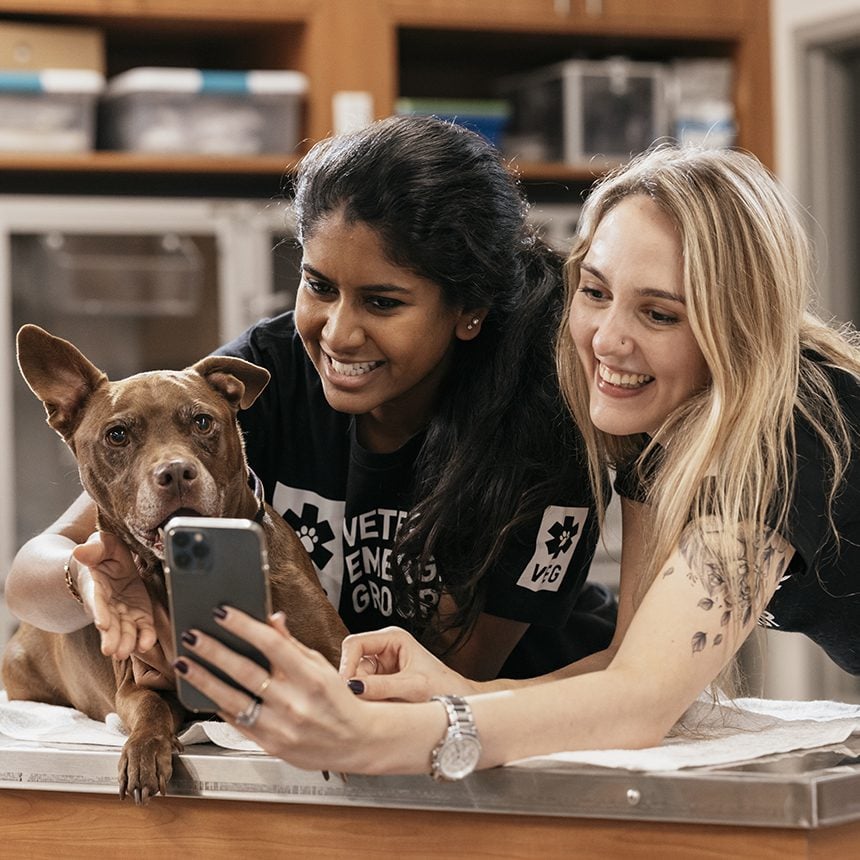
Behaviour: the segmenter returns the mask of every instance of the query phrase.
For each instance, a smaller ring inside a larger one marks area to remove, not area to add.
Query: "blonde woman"
[[[557,672],[527,681],[471,682],[434,659],[403,632],[392,629],[350,637],[345,642],[340,676],[289,636],[278,617],[265,626],[223,606],[216,613],[225,627],[268,653],[272,676],[200,633],[194,651],[255,690],[265,683],[265,696],[244,731],[269,751],[299,766],[372,773],[428,771],[447,779],[521,757],[566,749],[642,747],[659,743],[697,696],[725,670],[756,623],[807,633],[845,669],[860,674],[860,360],[855,334],[832,330],[808,311],[810,278],[807,240],[802,225],[774,180],[752,156],[728,151],[705,152],[666,147],[646,153],[604,180],[586,201],[577,242],[568,263],[568,303],[558,348],[560,378],[571,408],[586,437],[594,492],[602,500],[607,468],[617,467],[624,522],[618,631],[610,648]],[[189,659],[176,668],[220,705],[227,720],[249,713],[249,695],[229,688]]]

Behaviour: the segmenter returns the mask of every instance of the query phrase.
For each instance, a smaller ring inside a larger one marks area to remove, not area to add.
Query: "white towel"
[[[211,743],[227,749],[248,752],[264,753],[264,752],[256,743],[245,736],[228,724],[218,720],[202,720],[190,724],[179,734],[179,740],[186,745],[192,745],[198,743]]]
[[[17,740],[32,741],[47,745],[62,744],[76,744],[121,747],[128,736],[117,714],[109,714],[103,722],[93,720],[72,708],[25,701],[8,701],[5,691],[0,691],[0,734]],[[185,745],[210,742],[227,749],[262,753],[260,747],[226,723],[214,720],[193,722],[180,733],[179,740]]]
[[[706,737],[672,737],[657,747],[639,750],[601,750],[565,752],[519,760],[510,764],[519,766],[542,767],[564,762],[581,763],[641,771],[669,771],[683,768],[745,762],[769,755],[842,743],[860,729],[860,706],[830,701],[799,702],[757,699],[736,699],[733,705],[726,703],[715,706],[703,699],[693,704],[685,716],[684,723]],[[127,738],[116,714],[110,714],[104,722],[97,722],[70,708],[23,701],[8,701],[4,692],[0,691],[0,734],[19,740],[38,742],[44,745],[77,744],[121,747]],[[183,744],[210,743],[232,750],[261,753],[259,746],[225,723],[213,719],[191,723],[178,737]]]
[[[743,698],[717,704],[703,698],[691,705],[683,719],[683,724],[694,732],[693,736],[677,736],[666,739],[660,746],[637,750],[610,749],[565,752],[522,759],[508,764],[529,767],[545,767],[558,763],[577,763],[639,771],[671,771],[683,768],[737,764],[771,755],[841,743],[860,730],[860,705],[828,701],[789,701]]]

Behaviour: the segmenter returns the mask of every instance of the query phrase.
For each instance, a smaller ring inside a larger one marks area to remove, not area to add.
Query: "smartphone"
[[[194,517],[175,517],[168,522],[165,532],[165,572],[172,629],[177,656],[191,656],[228,684],[244,690],[240,679],[232,679],[210,664],[191,653],[182,642],[181,633],[192,628],[205,632],[269,670],[269,661],[255,647],[229,633],[214,620],[212,610],[222,604],[235,607],[260,620],[267,619],[271,611],[266,543],[262,529],[255,521],[243,519]],[[192,712],[215,713],[218,709],[215,703],[177,675],[178,695],[183,705]]]

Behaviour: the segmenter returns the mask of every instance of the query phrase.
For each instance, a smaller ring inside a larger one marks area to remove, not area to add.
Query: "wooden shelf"
[[[60,172],[67,173],[216,174],[280,175],[294,169],[299,160],[298,156],[282,155],[246,156],[240,157],[173,154],[141,154],[137,153],[100,151],[91,153],[70,154],[38,153],[0,153],[0,172]]]
[[[492,97],[492,80],[574,56],[606,56],[625,52],[645,60],[699,55],[731,58],[735,71],[734,99],[739,144],[773,167],[773,124],[771,98],[769,0],[649,0],[503,0],[258,0],[254,3],[213,0],[0,0],[0,19],[98,27],[105,35],[108,76],[137,65],[178,65],[233,69],[295,69],[309,76],[310,88],[303,113],[302,148],[334,131],[333,96],[343,90],[369,93],[376,118],[391,114],[398,95]],[[108,192],[113,181],[123,193],[135,193],[149,181],[166,187],[172,178],[206,195],[230,182],[239,194],[244,179],[248,190],[266,188],[296,165],[295,155],[250,157],[162,156],[102,151],[83,155],[0,154],[0,171],[19,191],[61,177],[79,185],[88,178]],[[607,166],[521,163],[512,160],[523,181],[589,184]]]
[[[72,154],[36,153],[0,153],[0,172],[105,173],[176,174],[234,174],[279,176],[292,172],[300,161],[300,156],[286,155],[245,156],[241,157],[173,154],[150,154],[100,151],[89,153]],[[591,182],[614,164],[604,162],[580,166],[557,163],[522,162],[513,157],[509,162],[512,170],[525,181],[556,180],[579,182]]]

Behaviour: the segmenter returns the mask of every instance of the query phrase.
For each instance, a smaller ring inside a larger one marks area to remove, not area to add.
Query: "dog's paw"
[[[119,789],[120,798],[131,797],[136,805],[146,805],[152,797],[159,793],[165,796],[168,782],[172,774],[172,754],[181,750],[181,745],[175,737],[157,736],[150,735],[136,737],[132,734],[126,742],[123,748],[118,767]]]

